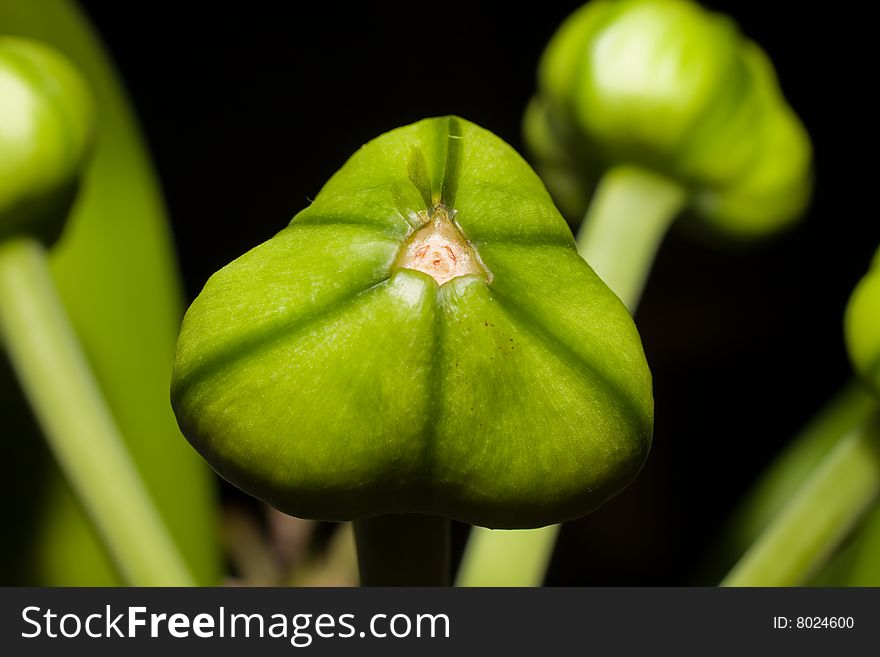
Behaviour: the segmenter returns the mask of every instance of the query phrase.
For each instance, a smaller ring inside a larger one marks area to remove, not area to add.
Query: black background
[[[766,48],[778,68],[784,90],[814,138],[817,188],[811,211],[796,231],[752,249],[731,251],[712,249],[673,232],[664,245],[636,317],[655,378],[656,417],[655,444],[648,465],[634,485],[595,514],[565,528],[548,580],[550,584],[687,584],[730,507],[783,444],[850,375],[841,334],[842,313],[849,294],[880,240],[880,223],[875,212],[874,119],[866,88],[873,85],[867,19],[852,8],[820,3],[711,2],[707,5],[733,15],[746,33]],[[574,0],[546,0],[536,3],[444,1],[364,3],[312,2],[121,2],[90,0],[83,2],[115,56],[143,121],[169,204],[188,296],[192,300],[211,273],[281,229],[359,145],[387,130],[427,116],[455,113],[481,124],[524,152],[519,128],[523,107],[534,89],[534,69],[541,50],[559,23],[581,3]]]

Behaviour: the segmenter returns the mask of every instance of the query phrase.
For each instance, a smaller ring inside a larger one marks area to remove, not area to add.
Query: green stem
[[[0,333],[8,349],[11,360],[55,456],[92,519],[127,581],[137,586],[171,586],[192,585],[194,581],[143,486],[139,474],[126,449],[79,345],[54,286],[44,248],[35,241],[19,237],[0,244]]]
[[[451,523],[449,519],[437,516],[404,514],[400,515],[384,515],[355,521],[354,525],[361,582],[361,586],[445,586],[449,585],[450,561],[450,537]]]
[[[847,586],[863,586],[880,587],[880,503],[875,502],[874,507],[862,524],[854,543],[852,563],[846,582]]]
[[[880,416],[874,416],[850,431],[828,454],[722,582],[722,586],[801,586],[840,544],[880,492]]]
[[[688,200],[687,191],[677,184],[650,172],[632,166],[620,166],[607,171],[600,182],[577,237],[578,252],[633,313],[636,308],[657,251],[667,231]],[[530,530],[495,531],[474,526],[464,554],[457,582],[458,586],[541,586],[560,529],[557,525]]]
[[[851,382],[826,404],[817,415],[810,420],[752,486],[728,521],[701,573],[701,581],[716,581],[755,540],[802,485],[819,464],[845,435],[870,417],[877,405],[874,395],[858,382]]]
[[[577,237],[578,251],[633,313],[636,309],[657,251],[668,229],[687,201],[687,194],[684,188],[664,178],[634,167],[621,166],[608,171],[600,182]]]
[[[495,586],[542,586],[554,547],[560,525],[551,525],[542,528],[527,530],[491,530],[476,526],[472,528],[468,543],[459,568],[456,585],[464,587]]]

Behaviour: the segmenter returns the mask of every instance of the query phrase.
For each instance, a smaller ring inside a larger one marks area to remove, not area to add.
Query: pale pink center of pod
[[[420,215],[425,224],[407,238],[396,263],[398,267],[416,270],[432,276],[440,286],[454,278],[467,275],[478,275],[488,278],[486,269],[479,260],[474,248],[456,226],[443,206],[438,206],[431,212]]]

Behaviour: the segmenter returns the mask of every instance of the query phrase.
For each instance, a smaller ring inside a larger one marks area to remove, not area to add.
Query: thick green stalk
[[[0,244],[0,330],[12,362],[55,456],[93,520],[121,571],[130,584],[141,586],[173,586],[192,585],[194,581],[144,487],[79,345],[54,286],[44,248],[34,240],[19,237]],[[22,437],[11,435],[6,438],[14,441]]]
[[[385,515],[354,521],[361,586],[448,586],[450,578],[450,533],[451,523],[449,519],[437,516],[404,514],[400,515]]]
[[[820,565],[832,554],[880,492],[880,416],[875,416],[853,429],[833,448],[722,582],[722,586],[794,586],[804,584]]]
[[[528,530],[492,530],[473,526],[457,577],[456,586],[540,586],[543,582],[560,526],[550,526]]]
[[[672,181],[635,167],[621,166],[608,171],[601,180],[577,236],[578,251],[581,255],[620,298],[634,314],[658,249],[672,222],[684,207],[687,200],[686,190]]]
[[[657,251],[671,223],[684,207],[688,199],[686,190],[677,184],[642,169],[628,166],[621,166],[609,170],[602,178],[577,236],[578,251],[631,311],[635,311]],[[543,581],[559,531],[558,524],[537,529],[504,531],[474,527],[464,554],[457,580],[458,586],[539,586]]]

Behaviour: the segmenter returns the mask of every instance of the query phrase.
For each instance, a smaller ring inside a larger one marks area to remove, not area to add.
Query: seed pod
[[[24,234],[36,237],[49,245],[60,233],[74,197],[93,132],[93,105],[87,85],[77,70],[62,56],[45,45],[16,37],[0,37],[0,188],[0,240],[16,235]]]
[[[641,468],[650,447],[653,419],[651,379],[636,329],[624,306],[577,254],[572,236],[534,172],[509,146],[487,131],[460,118],[428,119],[383,135],[364,146],[328,181],[312,205],[299,213],[285,230],[213,275],[187,313],[180,334],[172,384],[172,402],[184,435],[224,478],[289,514],[337,521],[387,513],[433,513],[488,527],[519,528],[539,526],[587,514],[627,485]]]
[[[722,233],[743,238],[771,233],[793,222],[807,205],[811,186],[811,148],[807,134],[781,94],[771,62],[757,45],[742,36],[732,21],[687,0],[599,0],[588,3],[565,21],[548,46],[540,63],[538,108],[526,117],[526,137],[544,167],[548,154],[563,152],[568,163],[596,162],[599,170],[620,164],[638,165],[666,177],[689,189],[693,213]]]
[[[880,249],[874,259],[872,269],[863,277],[852,294],[845,314],[845,331],[848,350],[854,367],[861,378],[880,394]]]

